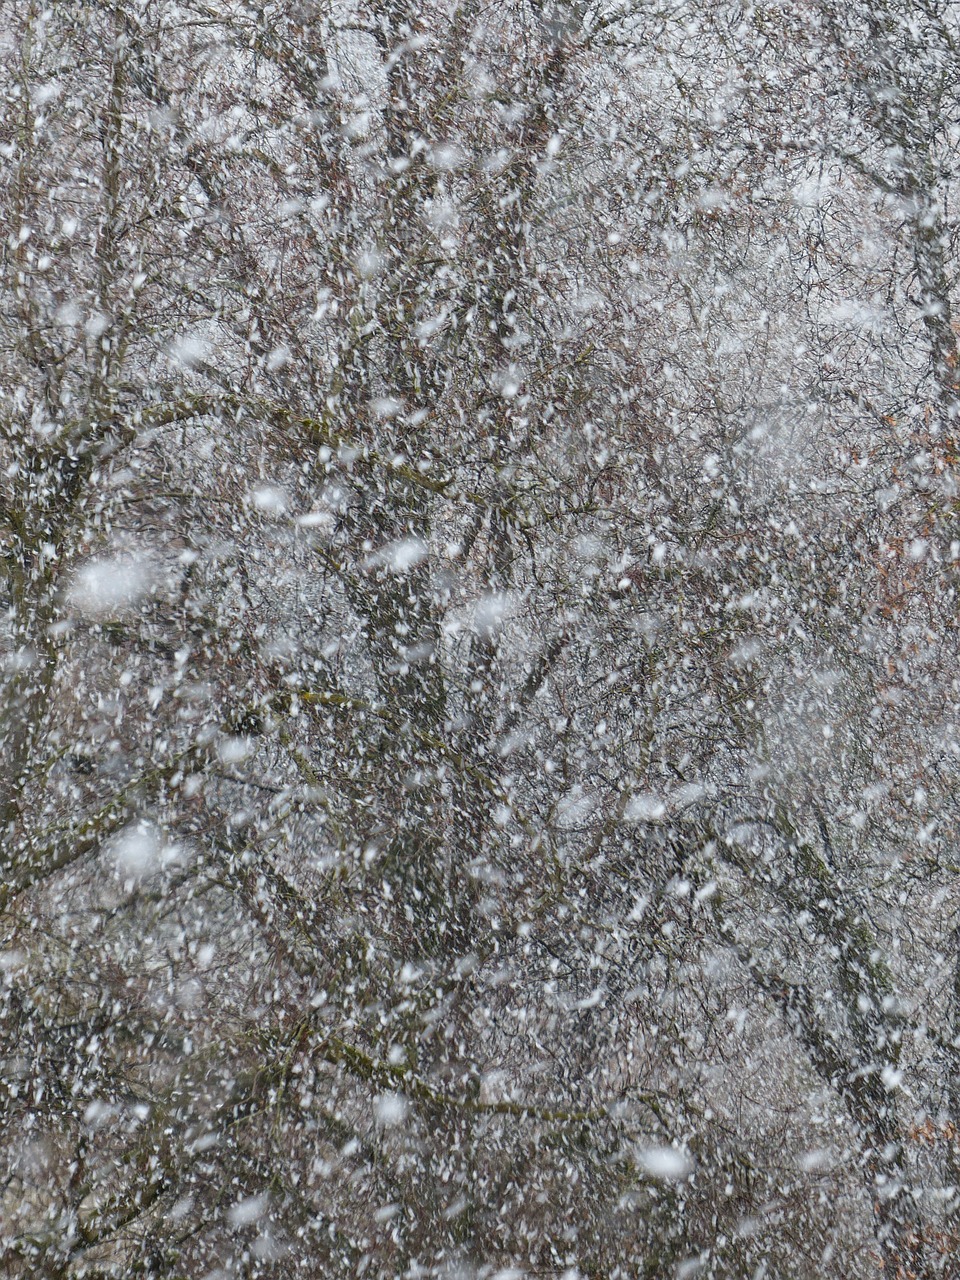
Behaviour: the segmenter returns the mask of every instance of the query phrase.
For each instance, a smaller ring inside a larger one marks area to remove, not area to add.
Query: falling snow
[[[524,1280],[947,1280],[960,1274],[960,867],[954,842],[960,760],[960,311],[955,254],[960,238],[960,6],[954,0],[734,3],[377,0],[0,3],[0,551],[0,1275],[16,1280]]]

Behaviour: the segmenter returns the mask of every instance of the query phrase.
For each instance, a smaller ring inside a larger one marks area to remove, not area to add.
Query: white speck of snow
[[[161,866],[166,870],[174,870],[184,868],[190,864],[195,856],[195,850],[189,843],[164,843],[160,854]]]
[[[382,256],[374,251],[367,251],[359,255],[356,261],[356,270],[361,279],[373,279],[382,269],[384,264]]]
[[[592,311],[600,309],[605,305],[605,298],[601,293],[594,289],[587,287],[579,290],[571,300],[572,309],[576,312],[587,314]]]
[[[438,314],[425,319],[417,324],[416,329],[416,335],[421,341],[426,340],[433,336],[443,327],[446,322],[448,313],[446,310],[441,310]]]
[[[624,814],[626,820],[634,822],[655,821],[663,818],[666,812],[666,806],[660,798],[651,794],[645,793],[636,795],[629,801]]]
[[[512,814],[509,805],[501,804],[493,808],[492,817],[494,823],[498,828],[502,829],[508,826],[511,820]]]
[[[587,820],[595,808],[597,803],[595,798],[585,793],[581,785],[577,782],[558,802],[556,813],[556,817],[559,824],[566,827],[574,827]]]
[[[110,318],[106,315],[100,312],[95,311],[89,316],[84,325],[84,330],[88,337],[95,339],[101,336],[110,327]]]
[[[257,1222],[264,1215],[269,1203],[269,1197],[266,1193],[241,1199],[228,1210],[227,1216],[230,1226],[235,1229]]]
[[[882,1083],[888,1092],[895,1090],[902,1084],[903,1074],[901,1070],[894,1068],[888,1064],[884,1066],[880,1074]]]
[[[500,395],[507,400],[515,398],[520,391],[521,381],[519,374],[512,371],[505,371],[498,375],[496,380]]]
[[[701,1270],[705,1264],[705,1258],[701,1255],[684,1260],[676,1265],[675,1272],[676,1280],[689,1280]]]
[[[453,143],[439,143],[432,148],[429,154],[429,160],[433,168],[442,171],[451,171],[460,167],[465,163],[465,155],[462,149]]]
[[[706,789],[702,784],[693,782],[682,785],[673,795],[673,801],[677,806],[682,807],[695,803],[705,795]]]
[[[421,563],[429,554],[428,546],[423,539],[416,537],[409,537],[387,544],[367,558],[365,563],[368,568],[385,567],[397,573],[406,573]]]
[[[800,1168],[806,1172],[815,1172],[827,1169],[833,1164],[829,1150],[819,1148],[805,1151],[800,1158]]]
[[[31,669],[37,664],[37,654],[35,649],[31,647],[25,647],[5,655],[0,663],[1,668],[9,673],[23,672]]]
[[[194,1198],[188,1195],[177,1200],[171,1207],[167,1215],[167,1217],[173,1221],[178,1221],[186,1216],[193,1207],[194,1202]]]
[[[388,396],[381,396],[370,400],[370,410],[380,419],[391,419],[401,412],[403,405],[402,401],[394,397]]]
[[[406,1100],[397,1093],[390,1092],[382,1095],[376,1100],[376,1118],[379,1124],[385,1127],[395,1127],[404,1121],[408,1109]]]
[[[147,561],[135,558],[95,559],[82,567],[76,574],[67,591],[67,603],[80,614],[93,618],[102,618],[134,605],[151,589],[153,575]]]
[[[158,829],[149,821],[141,821],[126,827],[111,844],[110,853],[118,874],[126,881],[139,881],[151,875],[161,867],[162,843]]]
[[[851,330],[874,330],[882,323],[883,317],[882,307],[851,297],[837,302],[825,310],[824,319],[840,328]]]
[[[251,502],[256,509],[269,514],[280,515],[286,511],[288,503],[286,494],[280,487],[269,484],[263,484],[253,489],[250,494]]]
[[[248,737],[238,736],[226,736],[219,741],[217,748],[218,756],[221,762],[226,765],[240,763],[251,755],[254,746]]]
[[[473,606],[471,620],[473,629],[483,638],[488,638],[503,622],[511,610],[512,598],[508,593],[489,593],[480,598]]]
[[[302,529],[321,529],[331,532],[335,524],[335,518],[330,511],[312,511],[304,513],[296,518],[296,524]]]
[[[87,1106],[83,1115],[83,1124],[89,1128],[96,1129],[100,1127],[116,1114],[117,1108],[101,1100],[93,1100]]]
[[[54,320],[56,324],[66,327],[78,326],[82,318],[82,313],[76,303],[68,300],[64,302],[58,307],[54,313]]]
[[[693,1172],[694,1162],[690,1154],[678,1148],[661,1146],[636,1147],[635,1156],[638,1167],[650,1177],[660,1181],[671,1182],[684,1180]]]
[[[168,356],[175,363],[186,368],[192,368],[202,363],[206,358],[210,351],[209,343],[197,336],[184,334],[173,341],[167,349]]]
[[[63,90],[60,81],[52,80],[40,85],[39,85],[31,91],[31,98],[34,104],[39,107],[58,98]]]
[[[756,637],[748,637],[732,648],[728,656],[729,663],[737,668],[749,665],[758,657],[762,650],[762,645]]]

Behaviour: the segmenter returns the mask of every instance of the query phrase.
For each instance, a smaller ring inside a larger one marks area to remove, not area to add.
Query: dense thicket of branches
[[[960,22],[947,0],[779,4],[382,0],[375,3],[1,0],[0,548],[4,563],[0,758],[0,1275],[19,1276],[637,1276],[926,1277],[960,1275],[960,959],[956,932],[958,693],[954,260],[960,106]]]

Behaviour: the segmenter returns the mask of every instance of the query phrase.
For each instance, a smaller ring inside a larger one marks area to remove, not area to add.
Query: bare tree
[[[951,762],[956,758],[953,233],[956,16],[952,5],[778,6],[464,4],[94,6],[6,6],[3,57],[2,525],[5,603],[0,721],[0,897],[4,1015],[0,1028],[0,1269],[18,1275],[582,1275],[953,1275],[956,1244],[956,955]]]

